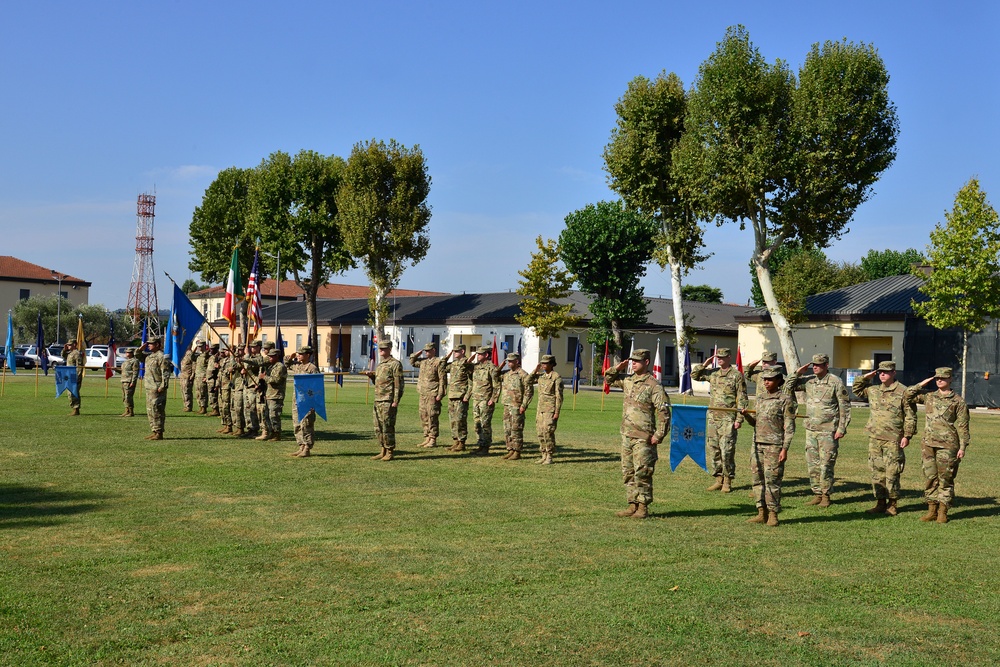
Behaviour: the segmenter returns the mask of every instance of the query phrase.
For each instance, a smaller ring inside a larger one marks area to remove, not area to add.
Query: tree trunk
[[[770,271],[766,261],[762,259],[762,254],[759,250],[754,253],[752,260],[763,296],[781,347],[786,370],[798,369],[800,365],[793,337],[792,327],[782,313],[780,307],[774,294]]]
[[[682,298],[682,268],[679,263],[675,261],[672,250],[668,244],[667,249],[668,262],[670,266],[672,290],[672,297],[675,325],[675,350],[678,362],[677,366],[678,372],[678,387],[684,372],[684,346],[686,339],[686,335],[684,323],[684,312]]]
[[[611,324],[612,337],[615,343],[617,351],[616,355],[617,359],[616,363],[621,360],[623,351],[624,340],[623,339],[623,334],[618,320],[611,320],[610,324]]]
[[[967,361],[968,339],[968,331],[963,328],[963,346],[962,369],[962,373],[961,394],[967,405],[969,403],[966,391],[966,380],[967,374],[966,369]]]

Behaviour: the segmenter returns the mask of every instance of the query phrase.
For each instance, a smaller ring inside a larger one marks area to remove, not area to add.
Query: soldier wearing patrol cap
[[[969,420],[969,409],[964,399],[951,389],[953,371],[950,367],[940,367],[935,370],[935,375],[907,389],[906,396],[911,404],[921,403],[925,405],[925,429],[921,444],[922,454],[922,468],[925,479],[925,499],[928,505],[928,512],[920,518],[923,522],[948,523],[948,511],[954,500],[954,484],[960,462],[964,459],[965,453],[970,441]],[[937,390],[924,394],[925,387],[933,381]]]
[[[281,357],[282,351],[273,347],[268,350],[269,365],[261,370],[258,376],[265,386],[265,395],[267,422],[269,435],[266,439],[270,441],[280,441],[282,436],[281,423],[282,414],[287,384],[287,368]]]
[[[437,345],[431,341],[422,348],[409,356],[410,365],[419,369],[417,388],[419,397],[418,412],[422,427],[424,439],[418,446],[433,449],[439,436],[439,420],[442,399],[447,395],[447,380],[446,363],[437,354]]]
[[[881,361],[875,370],[857,377],[852,386],[853,393],[870,404],[870,414],[866,429],[869,435],[869,462],[876,505],[865,511],[870,514],[898,515],[897,503],[900,493],[900,478],[905,466],[905,449],[916,431],[916,409],[911,401],[906,400],[906,388],[896,380],[896,364],[892,361]],[[877,375],[880,383],[872,385],[872,378]]]
[[[754,441],[751,451],[751,464],[752,491],[757,507],[757,515],[746,522],[753,524],[765,523],[771,527],[778,527],[778,515],[781,510],[781,487],[788,448],[792,441],[795,429],[795,416],[797,407],[793,391],[780,391],[783,377],[779,369],[773,367],[764,370],[760,376],[766,392],[756,403],[755,415],[745,408],[740,412],[754,428]]]
[[[524,414],[531,401],[533,394],[533,387],[529,375],[521,368],[520,355],[515,352],[508,354],[503,364],[508,366],[509,370],[501,375],[501,390],[504,413],[503,419],[507,452],[503,459],[510,460],[520,460],[523,444],[523,435],[525,420]]]
[[[260,377],[269,367],[272,359],[270,352],[275,349],[275,342],[266,340],[262,345],[260,357],[260,363],[254,378],[255,384],[256,408],[260,433],[254,440],[265,441],[271,438],[275,430],[270,421],[266,400],[267,384]],[[279,352],[276,358],[281,356]]]
[[[180,369],[179,380],[181,384],[181,390],[184,408],[183,412],[191,412],[193,408],[193,401],[194,377],[195,371],[194,367],[197,355],[202,343],[201,339],[196,338],[193,344],[193,348],[189,348],[185,353],[179,363]]]
[[[453,440],[453,444],[449,451],[460,452],[465,450],[468,433],[468,418],[469,404],[472,394],[472,373],[474,369],[474,365],[466,359],[466,347],[463,343],[453,349],[445,358],[448,379],[449,419]]]
[[[806,414],[805,427],[806,433],[805,456],[813,497],[806,505],[817,505],[823,509],[831,504],[830,494],[832,490],[840,441],[846,433],[851,420],[850,402],[847,390],[840,378],[829,373],[829,358],[827,354],[819,353],[813,355],[811,364],[806,364],[789,374],[785,387],[786,391],[792,393],[800,389],[804,391],[806,399]],[[812,375],[803,375],[811,367]]]
[[[735,455],[737,432],[743,422],[742,412],[748,405],[745,377],[731,364],[729,348],[720,348],[703,363],[695,365],[692,371],[692,379],[698,381],[708,381],[710,385],[710,397],[709,408],[706,418],[706,443],[713,469],[712,473],[716,480],[707,490],[720,490],[724,493],[730,493],[732,480],[735,475]],[[714,360],[718,360],[720,366],[713,368],[708,366]]]
[[[220,371],[221,367],[220,346],[218,342],[211,345],[209,356],[206,367],[206,388],[209,412],[209,416],[220,416],[219,397]]]
[[[472,377],[472,389],[473,415],[477,439],[477,449],[472,453],[476,456],[487,456],[492,442],[492,421],[495,405],[499,399],[501,388],[501,381],[499,369],[491,362],[492,348],[488,345],[477,349],[477,362],[474,367]]]
[[[395,441],[395,425],[398,407],[404,391],[404,382],[401,362],[392,357],[392,341],[379,341],[378,346],[380,360],[374,371],[365,371],[361,374],[367,375],[374,385],[373,417],[375,434],[382,451],[373,457],[373,460],[390,461],[394,459]]]
[[[71,391],[69,400],[71,409],[70,416],[79,416],[81,405],[81,392],[84,364],[85,360],[81,352],[76,338],[72,338],[66,343],[64,352],[66,366],[77,368],[77,396],[74,396]],[[67,354],[65,350],[69,351]]]
[[[295,439],[298,445],[298,450],[290,455],[296,457],[309,457],[314,443],[314,429],[316,418],[316,411],[311,409],[304,415],[299,416],[297,402],[293,400],[292,407],[292,416]],[[307,345],[299,348],[293,359],[289,359],[288,370],[290,375],[309,374],[319,374],[320,370],[312,361],[313,348]]]
[[[553,355],[546,354],[542,356],[538,365],[528,378],[530,382],[538,385],[537,394],[538,398],[536,410],[536,434],[539,440],[539,446],[541,457],[536,463],[543,464],[552,464],[556,441],[555,434],[563,400],[563,382],[561,377],[554,369],[556,361]]]
[[[162,440],[165,423],[165,409],[170,376],[173,366],[169,358],[165,357],[162,351],[162,338],[156,336],[149,339],[136,354],[136,358],[145,365],[144,385],[146,394],[146,406],[151,432],[145,439],[150,440]]]
[[[780,365],[777,361],[777,355],[774,351],[764,350],[759,360],[751,361],[744,366],[744,374],[746,382],[755,382],[755,391],[757,399],[767,392],[760,377],[761,373],[768,368],[775,367],[780,369]]]
[[[260,431],[260,423],[257,405],[258,401],[258,379],[259,370],[265,362],[261,354],[262,343],[259,339],[247,343],[239,372],[243,385],[243,400],[244,430],[243,437],[252,437],[258,435]]]
[[[198,414],[207,414],[208,410],[208,400],[207,382],[206,378],[209,361],[210,356],[205,343],[202,342],[196,346],[196,350],[194,356],[194,385],[195,399],[199,406]]]

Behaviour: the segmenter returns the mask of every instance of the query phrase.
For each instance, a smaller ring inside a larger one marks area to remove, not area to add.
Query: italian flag
[[[237,311],[238,300],[244,296],[240,274],[238,260],[238,249],[234,249],[232,256],[231,264],[227,278],[226,291],[222,312],[223,316],[228,321],[230,330],[236,329]]]

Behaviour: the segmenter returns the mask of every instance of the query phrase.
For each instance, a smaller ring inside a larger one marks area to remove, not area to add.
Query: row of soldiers
[[[758,514],[749,521],[776,526],[781,506],[781,485],[788,448],[795,431],[796,391],[803,391],[806,401],[805,429],[806,435],[805,456],[813,497],[807,505],[830,507],[839,444],[851,421],[850,402],[845,384],[836,376],[829,373],[829,355],[815,354],[811,361],[783,377],[773,352],[765,352],[760,360],[748,364],[746,377],[731,364],[730,350],[720,347],[716,354],[692,369],[692,379],[709,381],[711,391],[705,438],[716,480],[707,490],[730,492],[735,471],[736,434],[745,419],[755,426],[751,471]],[[866,430],[869,436],[868,458],[875,504],[867,513],[896,516],[901,477],[905,464],[905,449],[917,431],[916,404],[926,405],[926,425],[921,444],[922,466],[928,511],[920,520],[946,523],[954,495],[954,479],[970,439],[968,407],[962,397],[951,389],[952,368],[938,367],[934,376],[907,388],[897,381],[895,361],[882,361],[875,370],[857,377],[851,390],[871,406]],[[757,381],[756,412],[748,410],[746,379]],[[927,393],[927,386],[934,381],[936,391]]]

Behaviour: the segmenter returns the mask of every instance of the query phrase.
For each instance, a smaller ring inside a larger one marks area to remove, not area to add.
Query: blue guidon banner
[[[693,461],[707,472],[705,444],[707,406],[672,405],[671,413],[670,464],[673,472],[685,457],[690,457]]]

